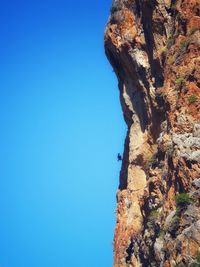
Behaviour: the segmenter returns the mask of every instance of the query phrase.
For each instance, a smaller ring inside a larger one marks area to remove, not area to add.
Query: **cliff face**
[[[119,82],[120,98],[125,120],[128,126],[128,130],[125,142],[119,188],[117,195],[117,217],[114,241],[114,267],[147,266],[200,266],[200,228],[200,0],[114,0],[105,33],[105,46],[106,54],[115,71]]]

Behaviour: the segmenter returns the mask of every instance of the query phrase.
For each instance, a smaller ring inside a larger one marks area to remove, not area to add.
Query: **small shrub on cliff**
[[[164,239],[165,236],[167,232],[167,229],[160,229],[158,236],[160,239]]]
[[[186,51],[189,45],[190,41],[189,40],[185,40],[181,42],[180,45],[181,50],[182,50]]]
[[[169,36],[168,41],[167,39],[166,45],[167,49],[171,49],[169,48],[174,44],[174,40],[173,36]]]
[[[188,100],[189,104],[192,104],[196,102],[197,98],[195,95],[192,95],[188,97]]]
[[[158,219],[159,215],[159,212],[157,210],[153,210],[153,212],[152,210],[149,216],[149,219],[154,220]]]
[[[175,197],[175,199],[177,207],[185,207],[190,204],[193,203],[193,198],[187,193],[179,193],[181,194],[177,194]]]
[[[147,222],[148,227],[152,227],[151,228],[155,225],[155,221],[159,219],[159,215],[160,216],[158,211],[156,210],[152,210],[154,211],[151,211],[148,217],[148,224]]]
[[[191,267],[199,267],[200,265],[200,252],[197,252],[196,254],[196,258],[195,259],[191,265]]]
[[[180,217],[177,215],[175,215],[172,219],[168,228],[167,231],[170,232],[173,237],[175,237],[176,233],[177,229],[178,230],[180,222]]]
[[[176,18],[181,20],[182,18],[182,14],[178,11],[177,10],[177,14]]]
[[[183,86],[184,86],[186,82],[184,78],[183,77],[179,77],[175,82],[177,89],[179,89]]]

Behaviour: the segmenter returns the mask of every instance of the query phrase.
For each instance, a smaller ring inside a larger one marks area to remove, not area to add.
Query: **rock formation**
[[[128,131],[125,141],[119,188],[117,194],[117,214],[114,241],[114,267],[159,266],[167,267],[172,266],[200,266],[200,0],[113,0],[110,16],[105,31],[105,48],[106,54],[118,78],[121,104]]]

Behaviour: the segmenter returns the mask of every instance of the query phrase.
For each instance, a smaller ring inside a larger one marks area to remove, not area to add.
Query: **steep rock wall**
[[[200,246],[200,0],[114,0],[111,9],[111,14],[105,32],[105,48],[106,54],[118,78],[121,103],[125,120],[128,126],[128,131],[125,141],[119,188],[117,195],[117,214],[114,241],[114,267],[147,266],[198,266]]]

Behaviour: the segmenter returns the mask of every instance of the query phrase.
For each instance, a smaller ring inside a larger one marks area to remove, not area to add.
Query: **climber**
[[[122,157],[120,153],[118,153],[117,157],[118,161],[121,161],[122,159]]]

